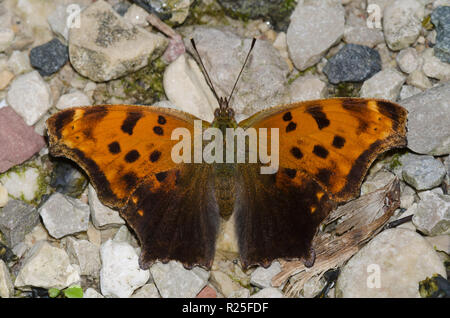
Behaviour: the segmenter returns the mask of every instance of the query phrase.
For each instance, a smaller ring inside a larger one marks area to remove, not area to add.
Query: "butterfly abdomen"
[[[235,182],[236,164],[225,164],[214,164],[214,191],[215,195],[219,208],[220,215],[225,219],[228,219],[231,215],[234,209],[235,199]]]

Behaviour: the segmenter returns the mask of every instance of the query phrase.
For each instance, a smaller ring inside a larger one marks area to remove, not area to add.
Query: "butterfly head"
[[[228,99],[224,97],[220,97],[218,100],[219,104],[219,107],[215,109],[214,115],[216,120],[233,120],[234,118],[234,111],[229,105]]]

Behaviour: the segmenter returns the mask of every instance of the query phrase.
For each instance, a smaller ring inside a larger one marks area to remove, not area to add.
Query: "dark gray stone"
[[[12,247],[24,240],[26,234],[28,234],[35,226],[39,220],[39,214],[35,207],[27,204],[19,200],[9,200],[6,206],[0,209],[0,229],[9,247]]]
[[[79,169],[75,164],[70,161],[66,160],[57,160],[54,167],[51,178],[50,186],[54,188],[58,192],[68,195],[72,197],[77,198],[81,195],[88,184],[88,181],[83,173],[81,173]]]
[[[435,55],[437,57],[443,62],[450,63],[450,6],[441,6],[436,8],[433,12],[431,16],[431,22],[435,25],[437,34],[436,39],[436,43],[434,47]]]
[[[64,66],[67,62],[69,60],[68,47],[55,38],[49,42],[39,46],[33,48],[30,52],[30,62],[33,67],[38,70],[41,76],[48,76],[56,72]]]
[[[347,44],[335,55],[330,58],[323,70],[332,84],[337,84],[341,82],[360,82],[369,78],[381,70],[381,58],[379,52],[369,47],[355,44]]]

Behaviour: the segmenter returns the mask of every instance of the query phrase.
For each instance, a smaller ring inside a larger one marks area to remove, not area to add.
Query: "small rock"
[[[271,287],[271,281],[274,276],[280,272],[281,272],[281,266],[279,262],[275,261],[267,268],[262,267],[258,267],[251,275],[250,283],[255,286],[261,288]]]
[[[79,282],[80,278],[79,274],[75,267],[70,264],[69,255],[62,249],[51,246],[47,241],[40,241],[26,254],[23,265],[20,270],[15,281],[15,286],[20,288],[30,286],[45,288],[45,289],[54,288],[63,289]]]
[[[402,106],[408,110],[408,130],[407,134],[408,148],[417,153],[433,155],[438,156],[450,153],[450,120],[450,83],[444,83],[444,84],[431,88],[424,93],[418,94],[406,99],[402,100]]]
[[[100,228],[104,228],[110,226],[118,226],[126,222],[120,217],[119,212],[108,207],[102,204],[98,198],[97,194],[94,188],[89,184],[88,191],[89,201],[89,205],[91,213],[92,221],[95,227]]]
[[[423,52],[422,56],[424,60],[423,69],[424,73],[429,77],[438,79],[442,81],[450,81],[450,64],[443,62],[437,58],[434,54],[434,48],[428,48]]]
[[[24,164],[23,166],[13,169],[5,174],[0,176],[0,181],[8,191],[9,195],[14,198],[20,199],[27,202],[38,202],[46,191],[46,185],[44,172],[40,171],[39,167],[32,165]]]
[[[154,281],[160,293],[163,298],[190,298],[194,297],[205,287],[209,277],[209,273],[199,268],[194,268],[194,270],[186,270],[181,263],[175,261],[171,261],[166,264],[164,264],[157,262],[151,266],[150,271]]]
[[[218,103],[208,85],[200,69],[194,60],[185,55],[181,55],[172,63],[166,69],[164,75],[164,89],[167,96],[171,102],[184,110],[197,117],[210,122],[213,120],[214,109],[218,107]]]
[[[379,234],[353,256],[342,269],[336,284],[336,297],[345,297],[390,298],[419,297],[419,282],[427,277],[437,273],[446,277],[446,271],[442,261],[428,242],[420,235],[413,231],[402,229],[388,229]]]
[[[422,92],[422,90],[416,87],[409,85],[403,85],[401,90],[400,93],[399,99],[402,100],[410,97],[420,93]]]
[[[8,60],[8,69],[12,71],[16,76],[22,74],[32,71],[32,67],[31,66],[29,57],[26,51],[13,51],[13,52]]]
[[[412,220],[417,229],[426,234],[432,236],[444,234],[450,234],[450,195],[437,194],[427,190],[426,192],[422,193],[422,198],[419,202],[415,213]]]
[[[145,27],[149,24],[147,20],[146,19],[149,14],[142,8],[134,4],[132,4],[128,9],[125,14],[124,17],[126,20],[134,25],[141,27]]]
[[[416,70],[421,66],[422,62],[415,48],[407,48],[402,50],[397,54],[396,60],[400,69],[404,72],[409,74]]]
[[[307,76],[302,76],[293,81],[289,86],[289,90],[292,104],[294,102],[305,101],[309,100],[322,99],[326,97],[327,91],[326,83],[319,79],[319,77],[310,75],[305,75]]]
[[[150,274],[148,270],[143,270],[139,267],[138,256],[134,248],[126,242],[116,242],[109,240],[101,246],[101,255],[102,267],[100,273],[100,281],[101,291],[104,296],[109,296],[123,298],[127,298],[131,296],[135,290],[142,286],[148,281]]]
[[[45,142],[43,138],[36,133],[33,128],[28,126],[20,116],[10,107],[2,107],[0,110],[0,143],[2,146],[2,150],[0,154],[0,173],[4,172],[16,165],[20,164],[29,158],[45,146]]]
[[[406,184],[401,192],[400,201],[400,208],[407,209],[412,206],[415,201],[416,197],[416,195],[415,190],[407,185]]]
[[[2,90],[6,88],[14,77],[14,74],[7,70],[2,70],[4,71],[0,71],[0,90]]]
[[[27,248],[28,249],[34,246],[37,242],[42,241],[49,241],[51,238],[48,234],[47,230],[46,230],[42,224],[43,223],[38,223],[33,229],[32,231],[25,236],[25,238],[24,242]]]
[[[392,173],[388,171],[384,170],[380,170],[372,176],[368,176],[367,178],[361,186],[361,195],[367,194],[375,191],[384,187],[395,179],[395,175]]]
[[[162,21],[167,21],[171,24],[182,24],[188,16],[190,6],[194,0],[176,0],[172,1],[160,0],[134,0],[132,1],[149,12],[157,15]]]
[[[349,44],[353,44],[365,46],[372,48],[379,44],[384,42],[384,37],[383,32],[379,29],[373,28],[369,28],[365,25],[346,25],[345,27],[343,40]]]
[[[420,89],[425,90],[431,88],[433,85],[426,75],[420,70],[414,70],[407,78],[406,83],[410,85],[414,86]]]
[[[79,106],[87,106],[91,105],[91,103],[88,97],[82,92],[78,90],[76,90],[72,92],[67,94],[62,95],[59,99],[56,105],[56,108],[61,110],[72,107]]]
[[[81,201],[73,198],[67,197],[60,193],[56,192],[38,209],[46,228],[51,236],[58,239],[67,235],[87,231],[89,219],[89,206]]]
[[[424,190],[431,189],[440,185],[441,184],[446,173],[446,170],[443,164],[437,159],[431,156],[416,155],[408,153],[400,158],[400,162],[402,163],[402,174],[404,181],[417,190]]]
[[[250,291],[248,289],[244,288],[241,288],[232,292],[231,293],[227,298],[249,298],[250,296]]]
[[[279,290],[275,288],[271,287],[267,287],[269,288],[265,288],[256,293],[249,297],[252,298],[284,298],[284,297],[283,293]]]
[[[383,15],[383,28],[386,42],[390,49],[395,51],[400,50],[409,46],[415,42],[419,36],[422,28],[421,22],[424,17],[424,5],[418,0],[397,0],[386,6]]]
[[[115,242],[125,242],[131,245],[136,248],[140,247],[135,236],[131,234],[131,233],[126,225],[122,225],[117,231],[114,235],[113,240]]]
[[[332,84],[337,84],[341,82],[359,82],[368,79],[381,70],[381,59],[379,53],[375,50],[365,46],[353,44],[347,44],[335,55],[329,59],[323,70]]]
[[[28,205],[19,200],[9,200],[8,204],[0,210],[0,230],[9,247],[12,247],[21,242],[25,239],[25,235],[31,231],[39,221],[39,214],[34,206]]]
[[[104,296],[102,295],[94,289],[93,288],[89,288],[84,292],[83,297],[84,298],[104,298]]]
[[[433,247],[435,250],[445,252],[446,254],[450,254],[450,235],[439,235],[437,236],[427,236],[426,239]]]
[[[342,37],[344,33],[345,15],[344,9],[339,1],[323,0],[307,0],[298,3],[296,8],[291,16],[291,22],[287,31],[287,43],[290,56],[297,69],[304,70],[320,61],[329,48],[338,42]]]
[[[0,27],[0,52],[4,52],[5,50],[9,48],[12,43],[14,39],[15,35],[13,30],[9,28]]]
[[[65,239],[66,249],[72,264],[77,264],[80,268],[80,275],[85,275],[94,277],[98,277],[101,267],[99,247],[92,243],[88,241],[84,240],[78,240],[72,237],[68,237]]]
[[[63,44],[56,38],[49,42],[33,48],[30,52],[30,62],[33,67],[38,70],[41,76],[48,76],[55,73],[65,65],[69,59],[67,46]]]
[[[100,0],[95,2],[81,12],[80,17],[80,28],[71,28],[69,34],[69,53],[72,66],[82,75],[96,82],[101,82],[115,79],[140,69],[147,65],[149,61],[161,55],[167,45],[167,41],[164,37],[147,31],[131,24],[115,12],[107,2]]]
[[[14,286],[11,280],[11,277],[8,268],[4,262],[4,261],[0,259],[0,298],[8,298],[13,297],[14,293]]]
[[[399,95],[401,87],[405,81],[405,77],[399,72],[394,69],[390,68],[379,72],[369,79],[365,81],[361,88],[360,96],[364,98],[379,98],[391,100],[395,101]]]
[[[437,33],[436,42],[434,48],[435,52],[435,56],[439,58],[442,62],[450,63],[450,6],[440,6],[435,9],[431,15],[431,22],[435,25]]]
[[[218,291],[219,292],[227,298],[229,297],[235,292],[241,289],[241,286],[230,278],[230,276],[226,274],[221,271],[211,271],[211,283]]]
[[[81,196],[85,189],[88,184],[88,180],[86,179],[85,175],[81,173],[78,167],[73,163],[69,161],[57,161],[53,168],[50,184],[56,191],[76,198]]]
[[[197,294],[196,298],[217,298],[217,294],[215,290],[210,286],[206,286]]]
[[[35,124],[50,108],[52,105],[50,89],[48,85],[42,78],[37,71],[33,71],[26,74],[21,75],[15,78],[11,84],[7,94],[7,100],[9,105],[25,120],[26,124],[30,126]]]
[[[151,284],[146,284],[138,289],[131,297],[132,298],[161,298],[157,289],[154,283],[149,283]]]
[[[0,183],[0,208],[3,208],[8,202],[8,192],[6,188]]]

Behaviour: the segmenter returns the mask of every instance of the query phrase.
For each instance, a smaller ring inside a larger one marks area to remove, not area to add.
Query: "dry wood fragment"
[[[327,225],[337,220],[341,221],[336,227],[333,233],[319,231],[313,239],[313,243],[316,253],[316,258],[314,266],[310,268],[306,268],[302,261],[280,261],[283,270],[272,279],[272,285],[278,287],[289,280],[283,289],[288,297],[298,297],[304,285],[308,280],[317,275],[320,278],[327,270],[339,267],[354,255],[364,244],[378,233],[389,219],[400,204],[400,184],[397,178],[383,188],[371,193],[362,196],[340,207],[331,213],[322,224]]]

